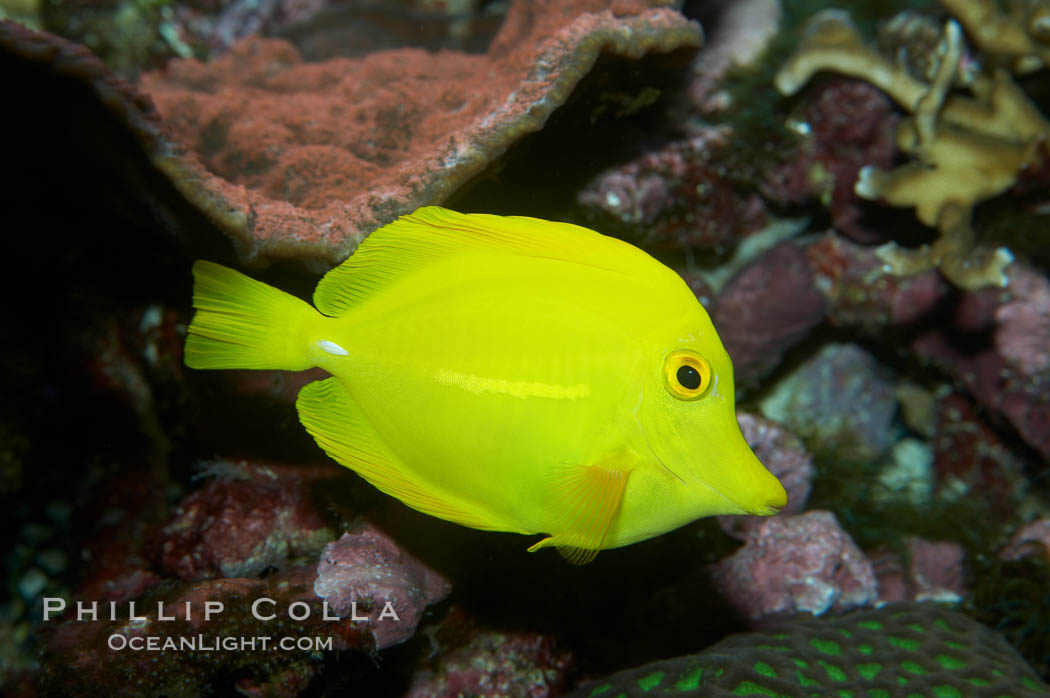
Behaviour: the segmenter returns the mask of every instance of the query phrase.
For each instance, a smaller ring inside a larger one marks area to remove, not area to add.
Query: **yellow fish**
[[[185,354],[186,365],[200,369],[244,368],[299,371],[319,366],[333,376],[302,388],[296,404],[302,424],[329,455],[380,489],[419,511],[477,529],[548,535],[528,550],[554,545],[574,564],[589,562],[598,552],[654,537],[704,516],[723,514],[774,515],[786,502],[785,490],[754,456],[736,423],[732,365],[708,316],[680,276],[636,247],[582,227],[530,218],[459,213],[427,206],[373,232],[349,259],[320,279],[313,304],[206,260],[194,263],[194,307]]]

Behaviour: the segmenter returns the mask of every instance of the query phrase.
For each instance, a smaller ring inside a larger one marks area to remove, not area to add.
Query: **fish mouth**
[[[759,516],[773,516],[779,513],[787,505],[788,501],[786,490],[777,478],[770,473],[777,485],[777,490],[766,502],[753,506],[748,513]]]
[[[762,516],[773,516],[779,514],[783,507],[769,504],[756,508],[746,513],[751,515]]]

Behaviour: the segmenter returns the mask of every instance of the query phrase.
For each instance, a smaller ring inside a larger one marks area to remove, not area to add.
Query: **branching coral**
[[[1035,71],[1050,65],[1050,0],[1011,0],[1006,12],[1001,11],[998,0],[941,0],[941,4],[956,17],[981,51],[993,58],[1006,64],[1016,73],[1025,73]]]
[[[899,149],[915,160],[888,171],[870,167],[862,168],[855,185],[857,195],[897,206],[915,207],[918,220],[939,230],[938,239],[917,249],[903,249],[891,242],[879,249],[879,255],[895,275],[908,275],[936,266],[955,285],[969,290],[1008,283],[1005,269],[1014,258],[1007,248],[979,249],[971,221],[974,206],[1009,189],[1021,171],[1038,161],[1050,133],[1050,125],[1003,68],[975,71],[964,54],[961,24],[949,20],[937,51],[936,68],[928,83],[912,76],[906,69],[866,46],[843,12],[827,11],[813,18],[807,37],[776,76],[776,87],[784,94],[795,94],[816,72],[828,70],[863,79],[880,88],[912,115],[898,126],[896,138]],[[1027,67],[1047,53],[1050,46],[1039,44],[1030,30],[1050,21],[1050,4],[1039,2],[1028,13],[994,14],[997,23],[1017,22],[1016,31],[1028,37],[1027,44],[1018,39],[1011,52],[1001,45],[989,45],[990,58],[1015,57],[1014,66]],[[967,5],[959,18],[981,48],[983,43],[971,26],[983,17],[973,9],[982,3],[943,2],[946,6]],[[955,87],[966,87],[971,96],[951,92]]]

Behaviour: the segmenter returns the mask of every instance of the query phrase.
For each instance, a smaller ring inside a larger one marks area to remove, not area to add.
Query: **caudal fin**
[[[185,351],[185,362],[189,367],[199,369],[260,369],[305,370],[312,367],[308,352],[307,330],[311,324],[321,317],[315,309],[301,299],[218,264],[200,260],[193,264],[194,285],[193,304],[197,311],[189,327]]]

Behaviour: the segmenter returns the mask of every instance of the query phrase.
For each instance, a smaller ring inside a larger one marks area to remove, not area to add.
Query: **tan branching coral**
[[[1020,172],[1036,160],[1050,133],[1050,125],[1002,67],[986,72],[962,71],[963,49],[962,29],[956,21],[948,21],[937,54],[937,68],[929,83],[919,80],[899,65],[866,46],[843,12],[827,11],[813,18],[807,37],[777,75],[775,84],[783,94],[795,94],[817,71],[829,70],[863,79],[883,90],[913,116],[902,121],[896,133],[898,147],[915,159],[890,171],[863,167],[854,188],[859,196],[899,206],[914,207],[919,220],[939,230],[938,240],[917,249],[903,249],[891,242],[878,250],[892,272],[901,276],[936,267],[957,286],[968,289],[1007,284],[1006,267],[1014,259],[1008,249],[982,250],[976,246],[976,235],[971,225],[973,206],[1011,188]],[[972,96],[951,92],[956,87],[966,87]],[[967,13],[967,22],[975,20],[973,13]]]
[[[941,4],[960,22],[977,47],[986,55],[1005,64],[1015,73],[1025,73],[1035,71],[1050,65],[1050,0],[1010,0],[1006,12],[1001,11],[998,0],[940,0]]]

